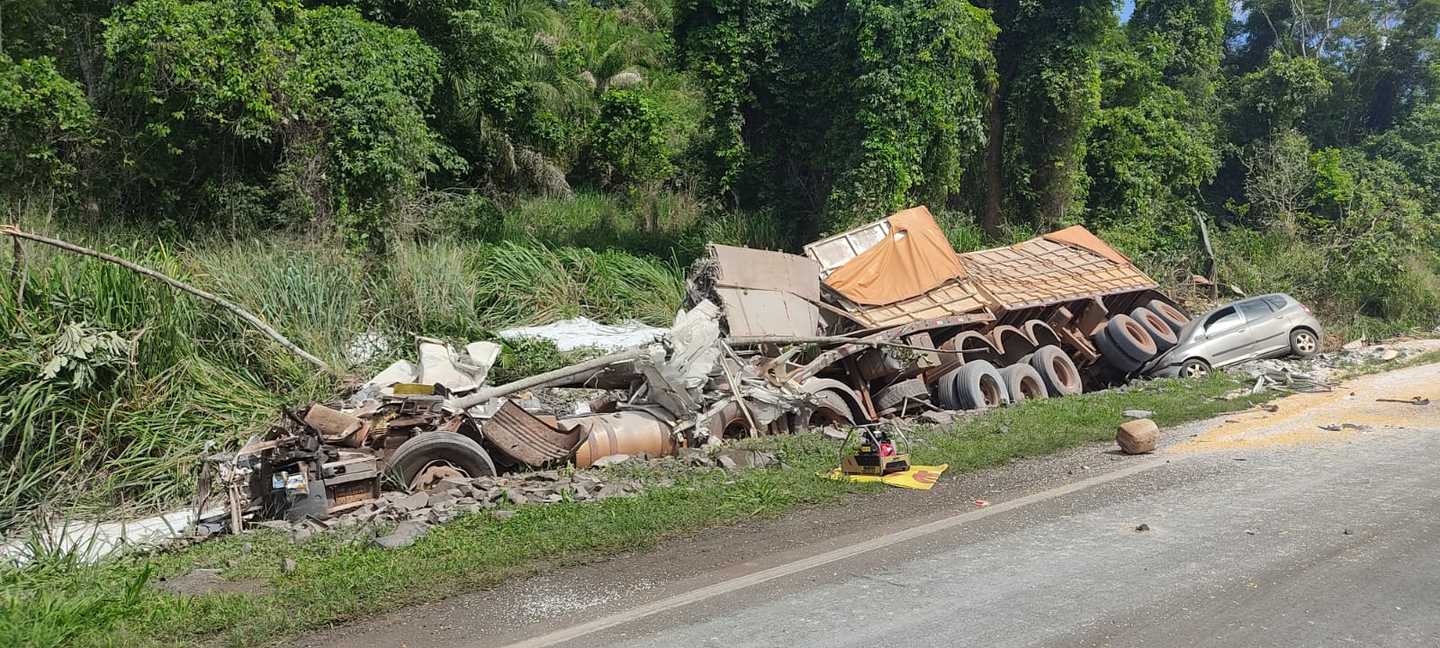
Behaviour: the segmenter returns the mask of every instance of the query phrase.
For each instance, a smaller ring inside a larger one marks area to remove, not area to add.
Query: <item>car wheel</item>
[[[1083,393],[1083,383],[1078,368],[1059,346],[1047,345],[1029,356],[1029,364],[1036,369],[1046,385],[1050,396],[1057,397]]]
[[[1009,396],[1002,377],[998,370],[988,361],[976,360],[961,366],[954,376],[954,391],[963,409],[984,409],[1001,406],[1009,402]]]
[[[1182,363],[1179,372],[1180,377],[1185,378],[1202,378],[1206,376],[1210,373],[1211,369],[1210,365],[1204,360],[1196,358],[1192,358]]]
[[[1314,333],[1307,329],[1300,328],[1292,331],[1289,337],[1291,350],[1294,355],[1303,358],[1312,356],[1319,351],[1319,344],[1318,339]]]
[[[1151,337],[1155,345],[1157,354],[1162,353],[1174,347],[1178,341],[1177,335],[1168,322],[1153,311],[1143,307],[1136,307],[1130,314],[1132,319],[1139,323]]]
[[[1027,363],[1017,363],[1000,369],[1006,391],[1012,403],[1026,400],[1047,399],[1047,389],[1043,380],[1038,371]]]
[[[493,462],[486,451],[474,440],[458,433],[445,431],[433,431],[419,434],[405,441],[387,458],[387,469],[403,484],[410,488],[418,490],[431,485],[437,480],[430,477],[447,476],[460,476],[469,477],[492,476],[496,474]]]

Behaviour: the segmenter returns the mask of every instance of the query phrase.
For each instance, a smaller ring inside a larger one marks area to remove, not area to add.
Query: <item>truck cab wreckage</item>
[[[1126,380],[1173,344],[1188,317],[1129,259],[1078,225],[1005,247],[957,254],[924,206],[808,244],[802,255],[711,244],[690,272],[685,305],[668,333],[653,343],[503,385],[483,385],[500,347],[479,341],[459,352],[433,340],[420,340],[420,367],[402,361],[383,371],[341,404],[313,404],[303,412],[288,412],[269,432],[237,451],[208,457],[199,490],[200,511],[221,504],[231,531],[241,530],[249,520],[325,518],[371,502],[385,490],[423,490],[452,479],[470,479],[568,464],[583,469],[614,455],[662,456],[739,437],[800,432],[820,426],[868,424],[931,410],[985,409],[1023,400],[1068,395]],[[525,405],[529,390],[569,387],[608,390],[570,414],[555,416]]]

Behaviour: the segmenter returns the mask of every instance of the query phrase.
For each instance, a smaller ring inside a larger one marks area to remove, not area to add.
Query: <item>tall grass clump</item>
[[[385,330],[397,341],[417,335],[459,339],[473,339],[484,336],[484,323],[477,308],[478,281],[471,264],[474,245],[467,245],[448,240],[438,240],[427,242],[409,242],[396,246],[391,257],[385,261],[385,273],[376,273],[368,287],[368,325],[371,330]]]
[[[507,241],[478,248],[472,262],[480,314],[489,327],[498,328],[524,323],[543,323],[582,315],[602,321],[636,319],[658,325],[669,324],[683,297],[683,276],[675,265],[652,259],[616,251],[599,252],[586,248],[548,246],[538,242],[520,243]]]
[[[358,261],[341,254],[317,254],[316,248],[284,243],[244,241],[231,244],[198,247],[191,251],[198,281],[255,313],[300,346],[333,364],[344,366],[347,346],[360,330],[362,305],[368,292],[363,269]]]
[[[556,247],[581,247],[597,250],[617,250],[666,258],[675,257],[691,260],[702,251],[704,242],[686,234],[703,231],[703,204],[691,194],[665,191],[633,194],[627,197],[583,191],[568,199],[541,197],[522,200],[505,212],[497,240],[522,242],[537,241]]]

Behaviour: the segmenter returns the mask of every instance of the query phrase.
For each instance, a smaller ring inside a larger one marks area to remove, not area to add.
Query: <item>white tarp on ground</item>
[[[32,542],[38,542],[44,552],[73,553],[83,562],[94,562],[126,547],[140,548],[159,545],[184,535],[194,520],[194,512],[187,509],[142,519],[104,522],[73,520],[58,520],[43,528],[35,528],[22,532],[0,544],[0,561],[22,566],[31,561]],[[207,516],[223,513],[222,509],[206,510]]]
[[[668,333],[667,329],[653,327],[638,321],[632,321],[617,325],[602,324],[584,317],[580,317],[539,326],[521,327],[499,331],[497,335],[508,340],[535,338],[552,341],[560,352],[586,348],[596,348],[606,351],[618,351],[645,345]]]

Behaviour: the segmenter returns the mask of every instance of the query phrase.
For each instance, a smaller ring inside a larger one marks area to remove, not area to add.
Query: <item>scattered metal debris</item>
[[[1399,403],[1420,406],[1424,406],[1429,405],[1431,401],[1429,399],[1418,396],[1414,396],[1409,399],[1402,399],[1380,398],[1376,399],[1377,402],[1386,402]]]

